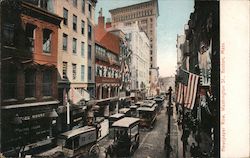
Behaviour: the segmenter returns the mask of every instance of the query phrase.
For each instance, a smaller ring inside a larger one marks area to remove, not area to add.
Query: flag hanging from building
[[[179,74],[179,79],[177,97],[177,103],[181,104],[184,103],[184,107],[191,109],[193,109],[196,97],[198,81],[199,81],[199,76],[195,74],[188,72],[182,69],[180,69]]]

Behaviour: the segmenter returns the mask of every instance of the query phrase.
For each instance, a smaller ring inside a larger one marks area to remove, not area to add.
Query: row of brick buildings
[[[75,1],[62,1],[40,0],[35,1],[27,0],[6,0],[1,2],[1,86],[1,151],[6,156],[16,156],[21,153],[27,154],[37,152],[41,149],[48,147],[55,142],[57,134],[73,128],[87,124],[86,119],[86,111],[80,106],[75,105],[75,97],[85,91],[88,91],[89,96],[85,97],[83,94],[81,99],[87,98],[94,94],[95,80],[94,66],[95,60],[94,51],[95,45],[93,29],[94,29],[94,9],[97,1],[93,0]],[[65,92],[68,93],[69,97],[71,116],[70,124],[66,123]],[[84,54],[87,49],[88,53]]]
[[[119,111],[117,110],[125,105],[130,101],[131,82],[131,76],[136,74],[135,82],[137,86],[134,90],[144,90],[149,87],[150,73],[149,59],[150,54],[149,49],[141,52],[147,55],[146,59],[148,64],[144,66],[145,72],[136,72],[132,73],[131,63],[138,58],[133,58],[130,38],[122,29],[114,28],[112,22],[105,22],[101,12],[98,18],[98,24],[95,26],[94,17],[96,0],[68,1],[64,0],[60,1],[46,0],[2,0],[1,5],[1,95],[1,135],[0,152],[7,156],[16,156],[21,153],[32,154],[49,147],[55,142],[58,134],[72,129],[91,124],[95,121],[95,117],[106,117]],[[150,48],[148,36],[144,32],[144,43]],[[148,80],[137,80],[139,73]],[[68,116],[66,106],[68,102],[70,105],[70,115]],[[158,14],[149,14],[154,18],[154,23]],[[143,33],[141,29],[137,32]],[[70,117],[69,122],[66,117]]]
[[[190,14],[190,18],[184,29],[185,33],[186,34],[177,36],[177,63],[178,67],[176,79],[177,83],[180,78],[179,73],[180,69],[200,76],[197,92],[195,96],[195,102],[194,107],[192,110],[184,108],[184,127],[190,130],[195,129],[194,131],[195,139],[202,153],[209,157],[218,157],[220,150],[220,100],[219,102],[220,94],[220,66],[219,31],[219,2],[215,1],[205,1],[195,0],[194,12]],[[193,124],[188,124],[193,121]],[[187,116],[189,112],[191,115]]]

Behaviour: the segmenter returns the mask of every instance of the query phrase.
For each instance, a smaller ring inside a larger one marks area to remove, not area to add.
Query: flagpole
[[[183,149],[183,157],[185,158],[185,139],[187,139],[183,137],[185,137],[184,132],[185,129],[184,124],[184,113],[185,115],[184,110],[184,87],[183,85],[182,91],[183,95],[182,100],[182,131],[183,131],[182,135]]]

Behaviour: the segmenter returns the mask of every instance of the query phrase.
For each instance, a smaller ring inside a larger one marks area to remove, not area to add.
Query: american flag
[[[184,107],[191,109],[193,109],[196,97],[198,81],[199,81],[199,76],[195,74],[188,72],[182,69],[180,69],[179,74],[179,81],[177,91],[177,100],[176,98],[177,103],[181,104],[184,103]]]

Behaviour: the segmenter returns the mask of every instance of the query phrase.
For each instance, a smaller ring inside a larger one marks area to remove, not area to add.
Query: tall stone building
[[[97,2],[96,0],[80,0],[82,1],[73,0],[71,1],[64,0],[60,1],[54,1],[54,7],[55,13],[59,15],[64,18],[63,22],[61,24],[61,28],[58,35],[58,67],[59,75],[58,79],[59,99],[63,101],[63,90],[69,91],[70,88],[69,99],[75,104],[74,97],[80,93],[85,100],[89,100],[90,98],[89,94],[94,95],[95,79],[94,71],[95,67],[94,44],[94,18],[95,6]]]
[[[149,76],[150,58],[150,54],[149,56],[150,51],[149,40],[145,32],[140,30],[138,26],[137,22],[129,26],[125,26],[124,24],[118,25],[115,27],[121,30],[125,33],[128,40],[128,44],[130,45],[131,49],[131,90],[146,90],[147,87],[149,87]]]
[[[153,92],[155,88],[156,89],[158,78],[157,56],[157,18],[159,15],[158,0],[152,0],[150,1],[141,3],[124,7],[114,9],[110,10],[112,22],[112,27],[116,28],[116,26],[120,23],[124,23],[125,27],[131,25],[137,21],[140,29],[146,33],[149,39],[150,43],[150,69],[149,76],[151,85],[151,89]]]

